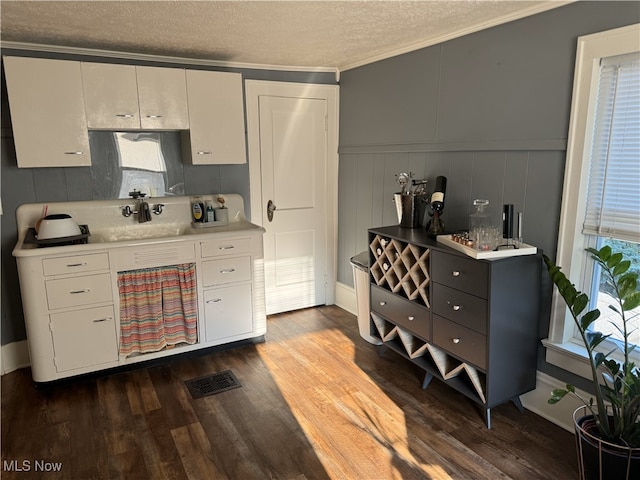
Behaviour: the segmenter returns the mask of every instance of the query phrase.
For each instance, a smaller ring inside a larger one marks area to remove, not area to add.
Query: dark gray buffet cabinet
[[[383,344],[419,366],[426,371],[423,388],[435,377],[484,407],[487,428],[491,428],[490,408],[512,400],[522,410],[519,396],[535,388],[541,265],[541,253],[493,259],[477,259],[430,239],[425,230],[390,226],[369,229],[370,262],[371,334],[381,340]]]

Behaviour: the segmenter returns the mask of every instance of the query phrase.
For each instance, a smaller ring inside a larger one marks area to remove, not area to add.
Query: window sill
[[[564,343],[551,342],[548,338],[541,341],[546,348],[546,361],[551,364],[587,379],[591,379],[591,371],[588,360],[587,351],[584,347],[570,342]]]

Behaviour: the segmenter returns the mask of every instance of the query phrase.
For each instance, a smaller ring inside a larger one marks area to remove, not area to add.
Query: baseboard
[[[1,364],[1,374],[3,375],[9,373],[18,369],[28,367],[30,363],[27,340],[20,341],[11,343],[1,346],[0,350]]]
[[[357,305],[355,289],[354,288],[336,281],[335,298],[335,304],[340,307],[352,314],[357,316]]]

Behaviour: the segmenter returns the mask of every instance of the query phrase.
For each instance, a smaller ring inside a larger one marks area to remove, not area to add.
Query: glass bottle
[[[476,207],[476,211],[470,215],[469,232],[469,238],[473,243],[474,248],[478,250],[490,250],[494,248],[495,238],[496,233],[495,228],[492,224],[490,216],[486,209],[489,204],[489,200],[479,199],[473,200],[473,205]]]

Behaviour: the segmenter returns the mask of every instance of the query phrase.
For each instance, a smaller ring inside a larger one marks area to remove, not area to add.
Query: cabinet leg
[[[490,408],[486,408],[488,409],[485,409],[485,422],[488,429],[491,429],[491,415]]]
[[[422,385],[422,389],[426,389],[433,378],[433,375],[427,372],[426,371],[425,376]]]
[[[520,413],[524,413],[524,409],[519,396],[516,396],[510,399],[515,405],[520,412]]]

